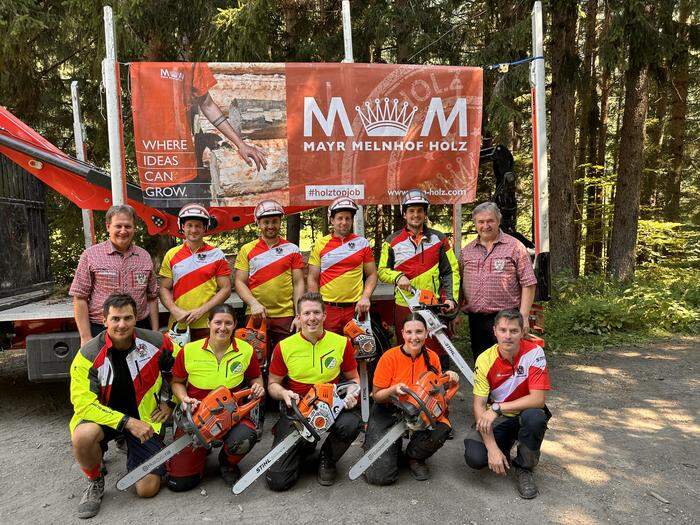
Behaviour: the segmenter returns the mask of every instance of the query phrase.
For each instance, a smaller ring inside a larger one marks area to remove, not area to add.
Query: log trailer
[[[8,255],[0,270],[3,274],[0,284],[0,349],[26,348],[28,374],[31,381],[59,380],[67,377],[69,365],[79,346],[80,341],[73,317],[71,299],[48,299],[52,289],[48,273],[48,230],[43,203],[44,185],[49,186],[82,209],[105,210],[112,204],[110,173],[89,163],[68,156],[4,108],[0,106],[0,210],[5,219],[0,226],[0,240]],[[506,232],[520,239],[534,253],[534,244],[516,230],[517,203],[516,196],[516,178],[512,154],[503,146],[493,146],[481,149],[480,164],[491,163],[495,181],[493,199],[499,206],[503,215],[501,227]],[[133,207],[151,235],[178,235],[176,210],[158,209],[145,205],[138,185],[127,185],[127,203]],[[253,222],[253,207],[225,208],[213,207],[209,209],[216,222],[212,234],[239,228]],[[373,295],[375,317],[391,319],[393,286],[380,284]],[[536,273],[538,280],[537,300],[547,300],[549,293],[549,273],[546,259],[536,259]],[[243,303],[234,292],[229,301],[235,307],[242,307]],[[378,328],[383,349],[388,348],[387,334]],[[287,207],[288,213],[297,213],[314,207]]]

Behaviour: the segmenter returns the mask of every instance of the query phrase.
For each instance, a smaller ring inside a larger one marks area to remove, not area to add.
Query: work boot
[[[220,465],[220,473],[222,478],[227,485],[231,486],[239,480],[241,476],[241,471],[237,465],[233,466],[224,465]]]
[[[125,438],[121,437],[115,440],[116,448],[117,452],[124,454],[127,454],[127,450],[128,451],[126,442]]]
[[[95,480],[91,480],[82,497],[78,507],[78,517],[84,519],[93,517],[98,514],[104,492],[104,477],[101,476]]]
[[[534,479],[532,471],[521,468],[522,467],[515,466],[515,472],[517,479],[518,490],[520,495],[523,499],[532,499],[537,496],[538,492]]]
[[[318,483],[324,486],[330,486],[334,484],[337,476],[337,471],[335,463],[322,451],[319,458],[319,462],[317,476]]]
[[[424,460],[409,459],[409,469],[412,475],[416,480],[421,481],[429,480],[430,476],[429,470]]]

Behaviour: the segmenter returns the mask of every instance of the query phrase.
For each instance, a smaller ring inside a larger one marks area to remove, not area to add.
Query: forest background
[[[674,334],[700,332],[700,57],[699,0],[545,0],[545,62],[547,81],[552,298],[545,307],[546,343],[553,349],[586,349]],[[289,62],[339,62],[344,57],[340,1],[113,0],[117,32],[119,61]],[[64,151],[74,154],[70,81],[79,81],[89,162],[108,167],[108,143],[100,65],[105,50],[101,4],[90,0],[0,0],[0,103]],[[355,62],[487,66],[531,57],[531,0],[458,1],[454,0],[355,0],[351,2]],[[515,155],[519,202],[518,230],[531,238],[532,152],[529,64],[485,71],[483,141],[507,146]],[[83,246],[81,212],[61,195],[47,191],[52,275],[58,286],[69,284]],[[383,238],[403,223],[396,206],[374,206],[366,208],[366,234],[377,252]],[[289,218],[285,232],[293,238],[301,234],[302,248],[328,227],[323,208]],[[121,67],[128,175],[136,181],[127,68]],[[250,227],[216,237],[215,242],[231,253],[256,234]],[[148,236],[141,230],[137,241],[158,258],[174,240]],[[449,231],[451,207],[431,207],[432,223]],[[489,200],[494,191],[492,176],[481,173],[477,202]],[[464,240],[474,235],[470,205],[463,206]],[[102,235],[102,214],[96,214],[97,233]]]

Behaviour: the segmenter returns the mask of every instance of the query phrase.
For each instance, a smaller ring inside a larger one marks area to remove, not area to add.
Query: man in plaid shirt
[[[495,316],[500,310],[515,309],[520,312],[524,320],[524,332],[528,329],[528,316],[535,296],[536,280],[529,254],[521,242],[500,230],[501,212],[494,202],[485,202],[475,207],[472,214],[478,237],[462,249],[460,259],[462,289],[465,303],[463,310],[468,314],[472,352],[474,360],[485,350],[497,343],[493,329]]]
[[[73,297],[74,315],[81,340],[81,347],[105,329],[102,310],[104,302],[109,295],[116,292],[127,293],[133,297],[137,305],[137,327],[158,331],[158,287],[151,257],[147,251],[133,244],[133,237],[135,232],[136,214],[133,208],[127,205],[111,206],[106,214],[106,226],[109,236],[107,241],[95,245],[84,251],[80,258],[69,293]]]

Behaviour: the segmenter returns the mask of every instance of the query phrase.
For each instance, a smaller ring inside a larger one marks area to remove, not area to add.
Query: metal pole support
[[[81,161],[85,161],[84,130],[81,115],[78,92],[78,81],[71,81],[71,95],[73,114],[73,121],[74,137],[76,153],[76,157]],[[86,249],[92,246],[95,242],[94,220],[92,210],[86,209],[81,210],[82,216],[84,240]]]
[[[114,25],[112,9],[110,6],[104,6],[104,20],[106,55],[102,62],[102,74],[105,90],[108,128],[110,164],[112,195],[112,205],[120,205],[126,203],[126,189],[125,170],[123,152],[123,140],[121,122],[121,111],[119,77],[119,67],[117,59],[116,41],[114,35]]]

